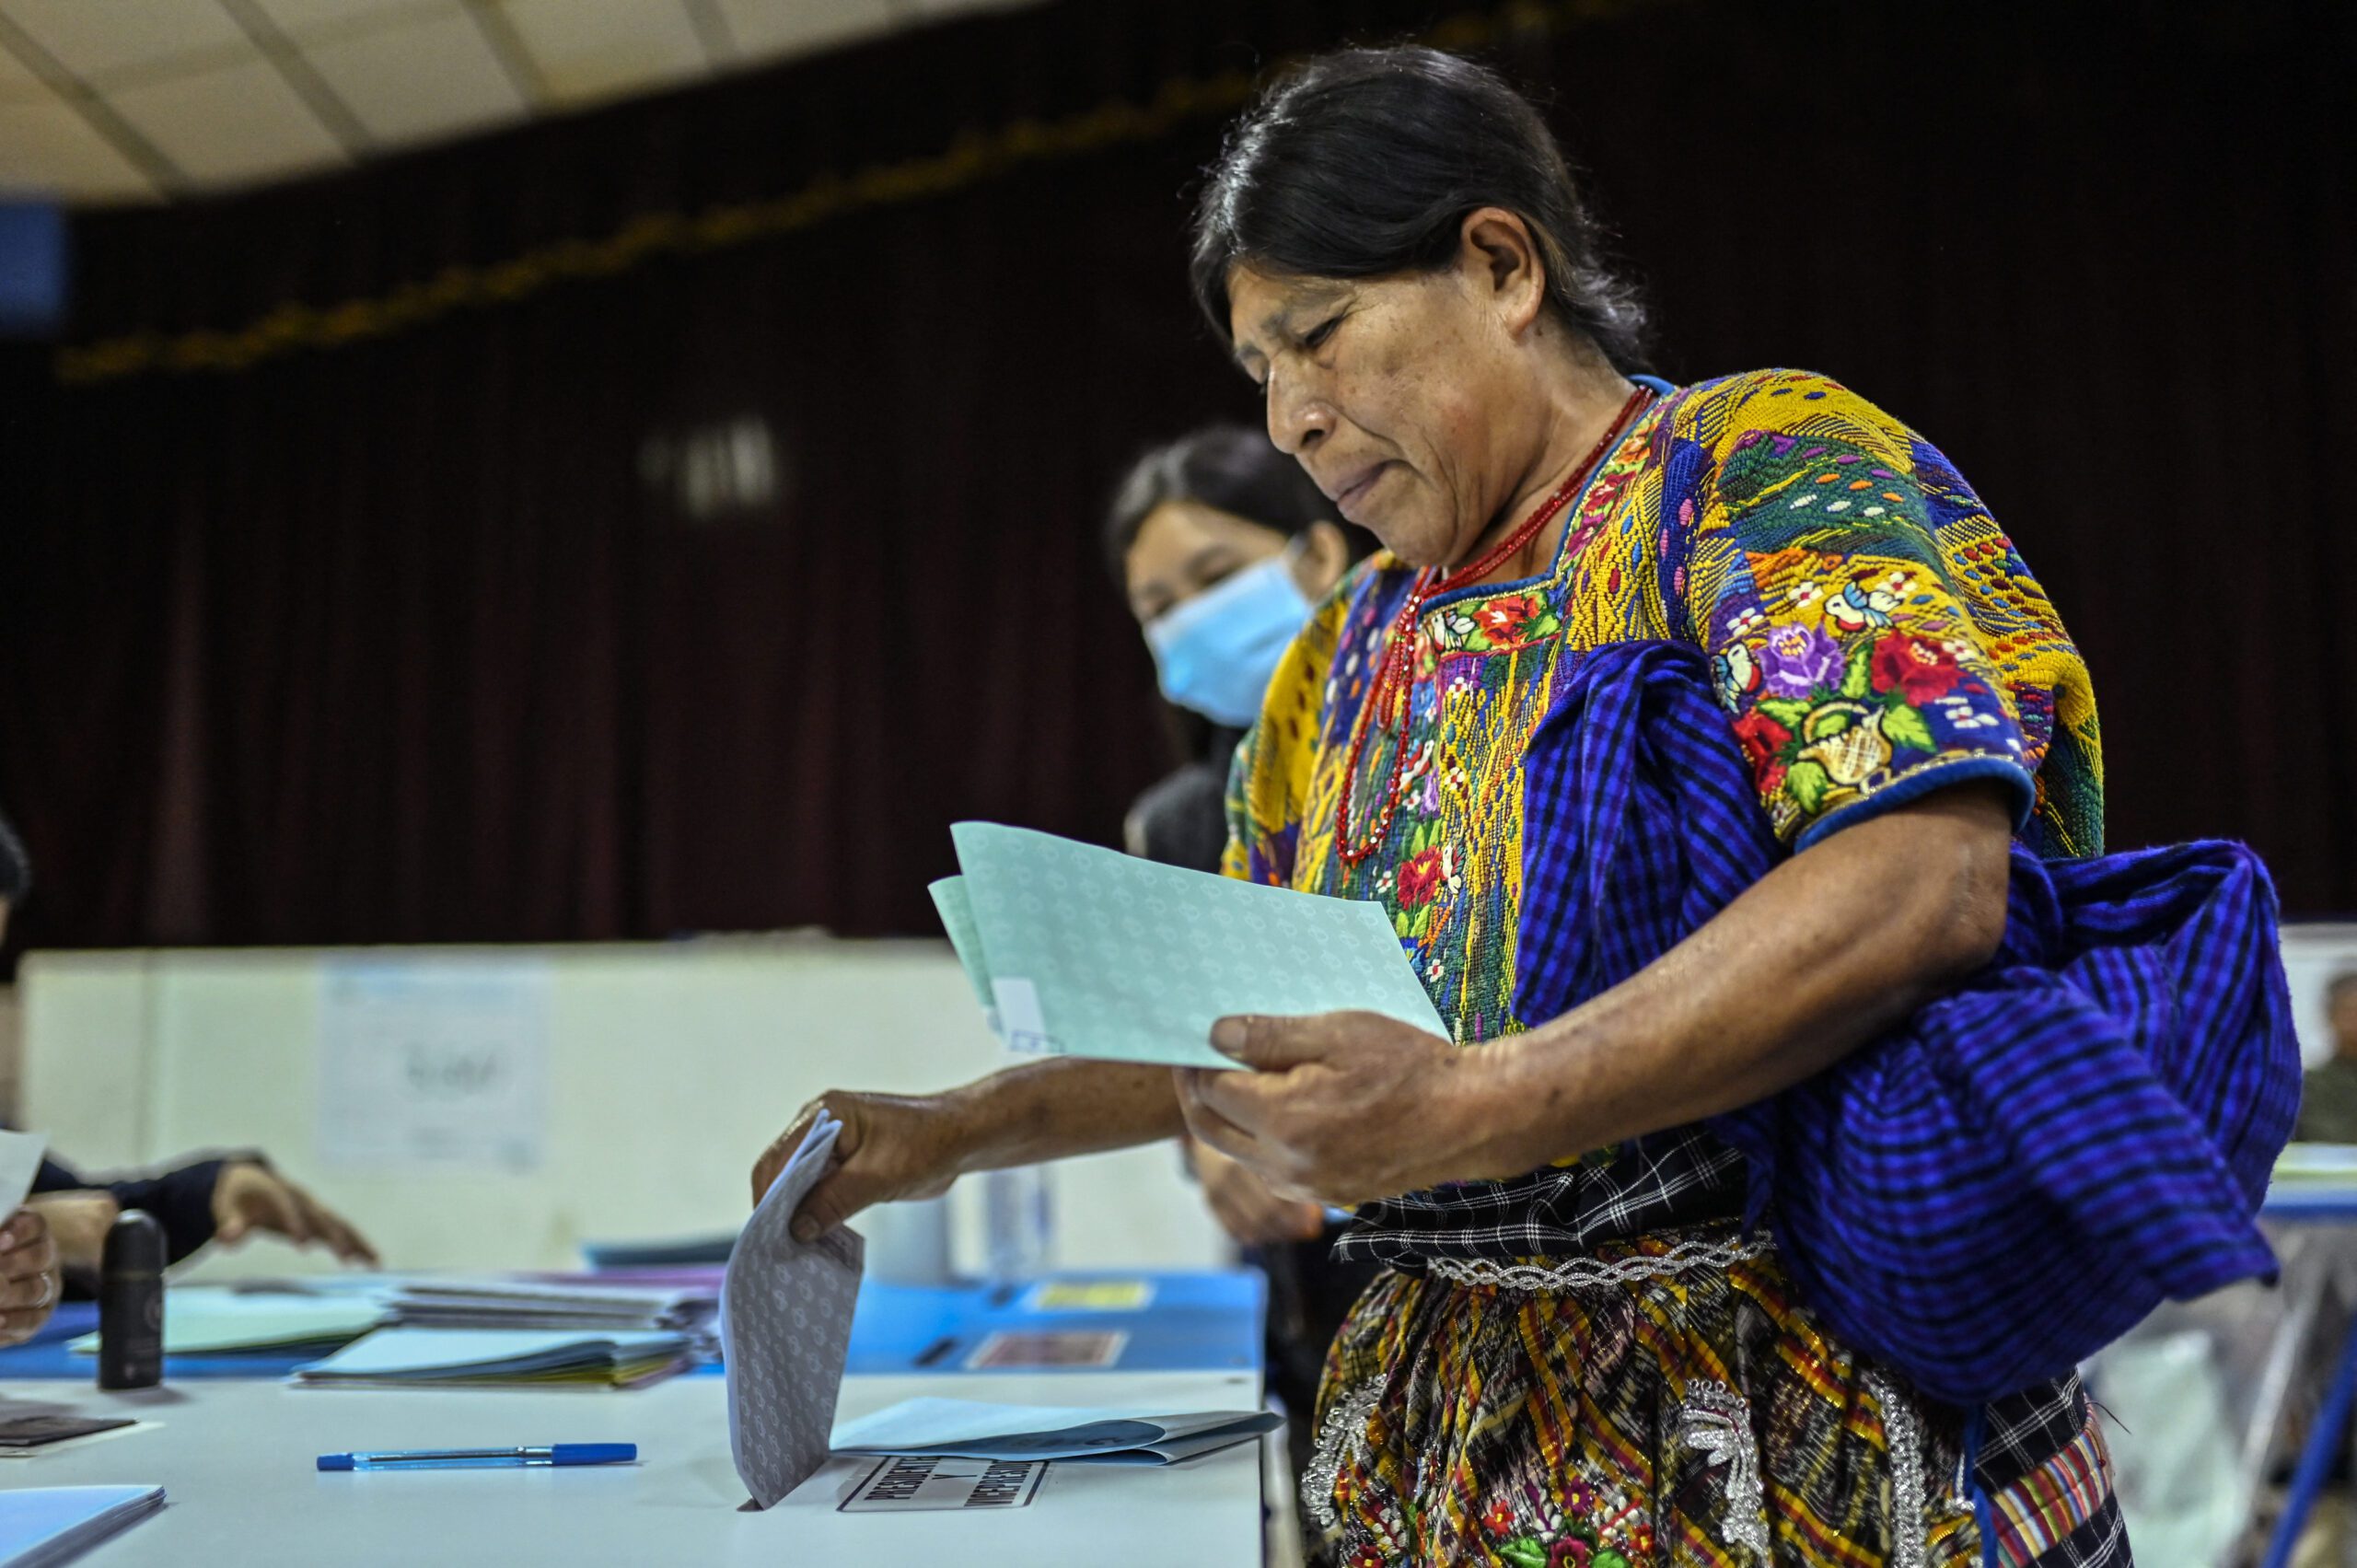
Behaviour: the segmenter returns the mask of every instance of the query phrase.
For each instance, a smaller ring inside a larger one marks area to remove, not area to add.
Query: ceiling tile
[[[501,0],[502,7],[532,56],[552,99],[568,106],[656,88],[709,73],[711,66],[684,7],[675,0]]]
[[[347,162],[341,146],[269,63],[259,59],[251,64],[142,85],[107,95],[110,104],[193,180],[204,185],[234,185]]]
[[[45,99],[51,96],[51,90],[31,69],[23,64],[11,51],[0,46],[0,99]]]
[[[352,36],[399,24],[404,17],[429,15],[455,8],[455,0],[256,0],[258,4],[282,31],[295,38]]]
[[[769,61],[848,43],[890,30],[900,19],[898,0],[719,0],[720,6],[745,59]]]
[[[338,42],[306,46],[308,61],[377,142],[389,145],[487,128],[523,118],[528,109],[475,22],[454,6],[442,13]]]
[[[45,101],[0,102],[0,193],[50,193],[80,203],[154,198],[158,194],[145,176],[64,101],[52,97]]]
[[[183,56],[250,52],[250,41],[217,0],[7,0],[3,8],[9,18],[77,75],[87,81]]]

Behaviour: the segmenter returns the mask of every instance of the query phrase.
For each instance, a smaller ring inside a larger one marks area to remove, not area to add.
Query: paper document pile
[[[716,1309],[716,1294],[710,1290],[516,1281],[423,1278],[408,1280],[386,1298],[393,1322],[412,1328],[694,1332],[709,1324]]]
[[[565,1331],[395,1328],[377,1331],[323,1360],[296,1369],[295,1383],[308,1388],[539,1388],[555,1387],[635,1388],[688,1367],[695,1359],[692,1342],[685,1335],[661,1330],[599,1334]]]
[[[936,1455],[984,1459],[1037,1459],[1140,1465],[1173,1464],[1248,1441],[1280,1425],[1283,1419],[1272,1411],[1213,1411],[1172,1415],[1094,1408],[1001,1405],[936,1398],[911,1399],[835,1429],[831,1444],[838,1452],[868,1455]]]
[[[163,1346],[168,1356],[220,1356],[248,1354],[329,1354],[388,1321],[385,1308],[366,1296],[326,1297],[295,1294],[246,1292],[215,1287],[172,1286],[167,1291]],[[99,1340],[94,1332],[73,1341],[70,1348],[77,1353],[96,1354]]]
[[[717,1282],[619,1283],[596,1277],[339,1273],[244,1281],[222,1288],[222,1293],[248,1299],[258,1322],[279,1306],[291,1312],[296,1302],[365,1304],[387,1325],[401,1327],[636,1331],[708,1332],[717,1310]]]
[[[72,1561],[97,1543],[153,1514],[165,1503],[164,1488],[151,1485],[95,1485],[0,1490],[0,1568],[46,1568]]]
[[[1237,1065],[1207,1043],[1213,1022],[1234,1014],[1297,1015],[1350,1009],[1373,1011],[1444,1036],[1447,1034],[1381,908],[1371,902],[1320,897],[1175,867],[1043,833],[970,821],[952,827],[962,874],[933,884],[931,892],[965,971],[996,1033],[1014,1049],[1174,1065],[1226,1068]]]

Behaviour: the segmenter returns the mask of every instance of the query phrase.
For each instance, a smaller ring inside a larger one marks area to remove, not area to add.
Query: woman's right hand
[[[1251,1168],[1191,1136],[1185,1141],[1190,1165],[1202,1190],[1206,1202],[1227,1234],[1241,1246],[1260,1246],[1316,1239],[1323,1231],[1324,1209],[1317,1202],[1280,1196]]]
[[[804,1197],[791,1228],[795,1238],[807,1244],[864,1209],[879,1202],[939,1197],[961,1172],[966,1130],[958,1109],[946,1096],[890,1096],[831,1090],[808,1103],[766,1150],[752,1170],[752,1198],[757,1206],[796,1151],[821,1109],[842,1123],[825,1174]]]
[[[19,1208],[0,1227],[0,1347],[26,1342],[46,1323],[62,1295],[63,1280],[58,1257],[43,1217],[33,1210]]]

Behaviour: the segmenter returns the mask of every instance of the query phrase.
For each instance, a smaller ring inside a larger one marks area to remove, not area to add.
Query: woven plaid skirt
[[[1318,1445],[1302,1489],[1306,1516],[1326,1562],[1346,1568],[1477,1563],[1528,1568],[1621,1568],[1655,1564],[1794,1568],[1981,1568],[1982,1529],[1971,1499],[1976,1483],[1989,1499],[1997,1562],[2049,1568],[2130,1562],[2092,1405],[2073,1383],[2026,1396],[2010,1419],[1993,1406],[1976,1423],[1916,1399],[1905,1384],[1833,1342],[1797,1303],[1774,1250],[1726,1225],[1613,1243],[1573,1262],[1433,1261],[1430,1273],[1387,1272],[1360,1299],[1329,1354],[1319,1399]]]

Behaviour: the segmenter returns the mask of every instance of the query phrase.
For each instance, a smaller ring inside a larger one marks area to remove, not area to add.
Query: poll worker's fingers
[[[0,1225],[0,1273],[14,1272],[17,1260],[15,1255],[21,1249],[35,1248],[47,1243],[50,1237],[50,1230],[44,1216],[38,1211],[29,1207],[20,1207],[10,1215],[5,1225]]]
[[[95,1277],[102,1262],[104,1237],[120,1213],[120,1206],[111,1193],[92,1189],[43,1192],[28,1199],[26,1206],[45,1219],[62,1267],[72,1275]]]
[[[223,1165],[214,1192],[215,1239],[225,1245],[235,1245],[257,1231],[276,1234],[301,1247],[315,1239],[311,1219],[298,1193],[284,1179],[267,1167],[250,1161],[232,1160]]]
[[[266,1170],[262,1173],[277,1184],[295,1208],[310,1242],[327,1249],[342,1262],[375,1264],[379,1260],[374,1249],[354,1225],[300,1185]]]
[[[0,1346],[13,1345],[28,1340],[46,1323],[62,1294],[63,1281],[55,1249],[43,1216],[37,1213],[19,1208],[0,1229]]]
[[[49,1267],[25,1274],[12,1274],[0,1279],[0,1311],[16,1312],[35,1309],[44,1310],[54,1306],[60,1294],[53,1260]]]
[[[340,1261],[374,1268],[381,1262],[380,1256],[370,1241],[348,1220],[304,1192],[305,1201],[311,1206],[315,1233]]]
[[[14,1308],[40,1304],[34,1301],[5,1294],[6,1288],[46,1279],[57,1269],[57,1253],[44,1216],[35,1211],[22,1207],[11,1216],[5,1228],[6,1249],[0,1252],[0,1307]]]

